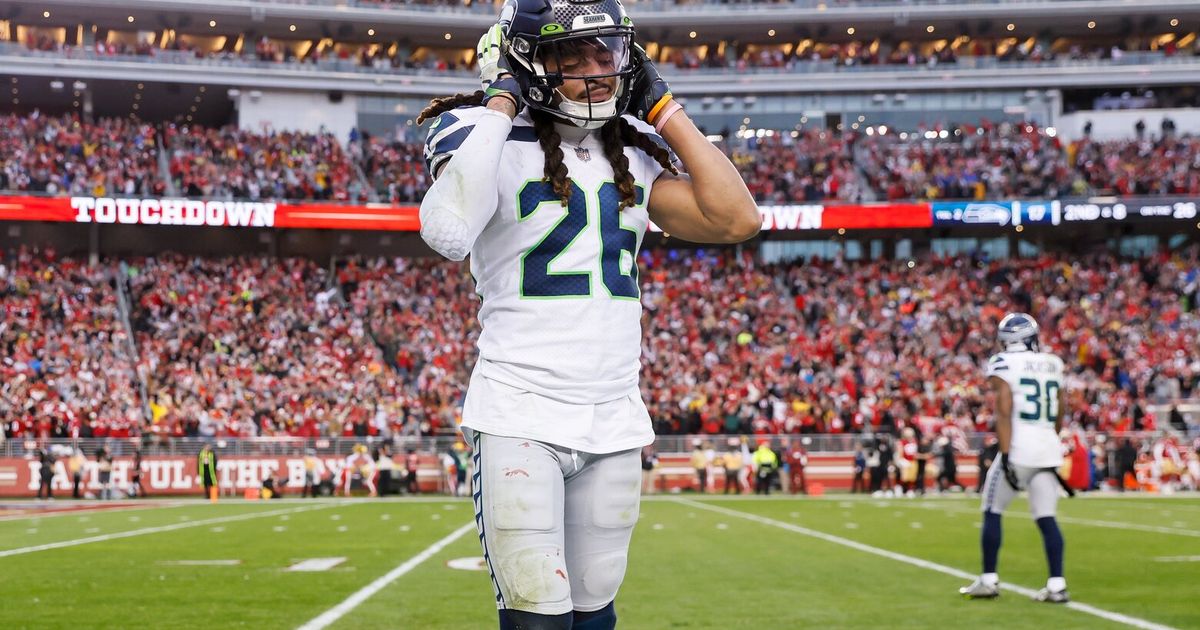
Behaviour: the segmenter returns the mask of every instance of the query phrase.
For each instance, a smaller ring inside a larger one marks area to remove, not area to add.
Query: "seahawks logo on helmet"
[[[631,54],[634,32],[633,25],[619,0],[507,0],[501,12],[501,23],[505,29],[504,55],[506,63],[521,89],[520,98],[527,107],[548,113],[582,127],[595,129],[623,114],[630,98],[630,80],[635,68]],[[583,100],[570,99],[561,89],[566,80],[583,80],[589,96]],[[581,57],[603,61],[588,65],[588,73],[574,72],[563,61]],[[592,89],[602,90],[594,99],[590,97]],[[616,88],[610,91],[606,84],[612,83],[615,78]]]
[[[1039,347],[1039,327],[1035,319],[1026,313],[1010,313],[1001,320],[998,329],[998,338],[1007,351],[1019,351],[1024,350],[1037,351]]]

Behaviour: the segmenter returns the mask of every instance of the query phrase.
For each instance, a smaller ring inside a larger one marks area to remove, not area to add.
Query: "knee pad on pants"
[[[576,570],[577,574],[572,576],[572,590],[571,594],[575,610],[584,611],[598,610],[614,600],[625,575],[627,563],[627,552],[623,550],[614,550],[594,555],[586,559],[586,565]]]
[[[545,614],[555,614],[572,611],[570,582],[561,550],[553,546],[535,546],[509,552],[500,560],[498,568],[506,608],[533,611]]]

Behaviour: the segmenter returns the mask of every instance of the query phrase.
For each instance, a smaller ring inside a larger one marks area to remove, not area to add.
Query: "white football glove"
[[[486,31],[477,44],[477,58],[479,66],[481,86],[485,93],[484,104],[495,97],[500,96],[511,100],[519,114],[523,105],[519,96],[520,86],[504,64],[502,49],[504,37],[502,24],[495,24]]]
[[[510,74],[507,70],[501,67],[503,35],[502,25],[496,23],[486,31],[477,43],[477,55],[482,89],[486,90],[504,74]]]

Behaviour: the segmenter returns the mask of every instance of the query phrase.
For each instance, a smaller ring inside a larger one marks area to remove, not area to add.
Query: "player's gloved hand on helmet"
[[[634,69],[630,78],[630,89],[631,97],[626,111],[653,126],[657,121],[656,116],[662,113],[672,98],[669,86],[661,76],[641,45],[633,44],[631,52]]]
[[[485,105],[494,98],[500,97],[511,100],[518,114],[522,108],[519,85],[505,65],[502,47],[504,37],[502,24],[495,24],[486,31],[477,44],[477,56],[480,73],[481,86],[485,94],[483,101]]]
[[[1001,469],[1006,481],[1014,490],[1020,490],[1018,477],[1016,471],[1012,466],[1009,455],[1005,453],[999,455],[1001,467]]]

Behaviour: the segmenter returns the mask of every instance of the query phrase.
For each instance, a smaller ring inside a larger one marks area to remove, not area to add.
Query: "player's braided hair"
[[[443,113],[464,106],[482,106],[485,93],[481,90],[472,93],[458,93],[450,96],[435,98],[421,111],[416,120],[418,125],[437,117]]]
[[[635,182],[628,169],[629,163],[624,151],[625,146],[636,147],[657,161],[663,169],[677,175],[678,170],[671,161],[669,151],[658,144],[647,134],[638,130],[623,117],[618,117],[601,127],[601,137],[604,153],[614,170],[614,178],[621,196],[621,209],[634,206],[636,202]]]
[[[534,131],[544,154],[544,180],[550,182],[553,190],[565,207],[568,203],[572,192],[572,187],[567,169],[564,163],[564,154],[561,148],[561,137],[554,125],[553,116],[537,110],[530,112],[534,125]]]
[[[629,170],[629,161],[623,150],[627,146],[636,147],[657,161],[666,170],[678,175],[678,170],[671,161],[669,152],[621,116],[603,125],[600,131],[603,151],[614,171],[614,178],[621,196],[621,209],[635,205],[636,201],[635,181]],[[555,119],[547,113],[535,110],[530,112],[536,136],[545,156],[543,173],[545,181],[550,182],[554,191],[565,206],[569,201],[572,189],[561,146],[561,137],[554,127]],[[477,91],[470,94],[461,93],[432,100],[416,119],[418,125],[443,113],[462,106],[479,106],[483,104],[484,92]]]

